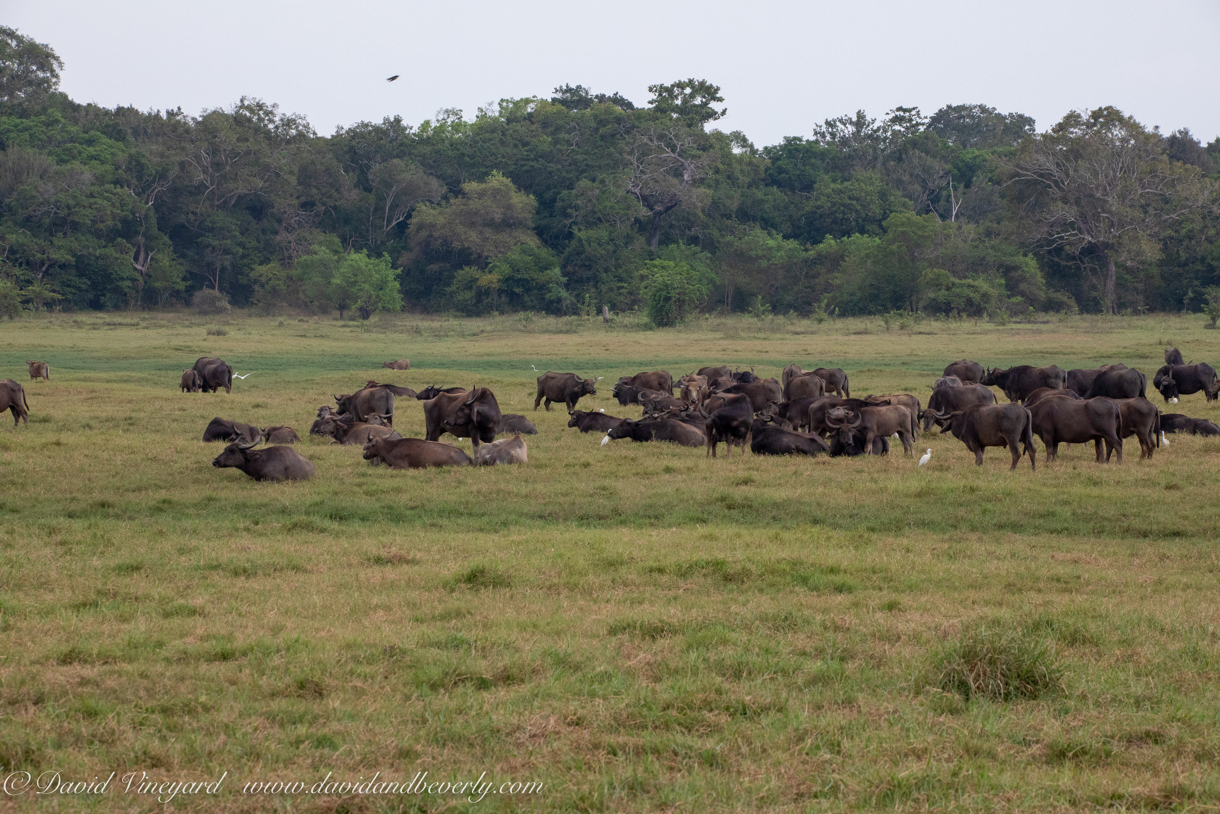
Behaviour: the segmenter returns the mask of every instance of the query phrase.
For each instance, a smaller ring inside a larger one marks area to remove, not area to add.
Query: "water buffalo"
[[[410,438],[379,438],[373,437],[364,445],[363,459],[374,461],[379,460],[393,469],[418,469],[432,467],[473,465],[472,459],[461,449],[453,445],[433,441]]]
[[[851,431],[850,436],[841,428],[829,438],[830,457],[857,457],[865,454],[865,446],[866,434],[861,430]],[[890,437],[878,437],[874,439],[871,454],[879,456],[888,455],[890,450]]]
[[[1083,397],[1073,390],[1069,388],[1058,389],[1044,388],[1039,388],[1028,395],[1024,402],[1025,407],[1029,407],[1046,398],[1057,397],[1065,397],[1074,400],[1082,400]]]
[[[660,441],[676,443],[688,447],[702,447],[705,442],[704,434],[697,429],[678,421],[665,419],[650,419],[636,420],[625,419],[607,431],[607,437],[611,439],[629,438],[637,442]]]
[[[256,481],[304,480],[313,477],[316,473],[316,466],[291,447],[275,446],[256,451],[252,449],[259,441],[248,443],[230,443],[219,456],[213,460],[212,465],[218,468],[232,467],[237,468]]]
[[[864,398],[871,405],[883,406],[889,404],[894,404],[906,407],[915,420],[914,432],[917,438],[921,436],[920,422],[924,417],[924,410],[918,398],[913,395],[906,393],[879,395],[871,395]]]
[[[716,457],[716,447],[719,442],[725,442],[727,448],[726,457],[731,458],[732,443],[736,440],[744,451],[745,442],[752,429],[754,411],[749,397],[744,394],[721,394],[722,404],[713,410],[709,409],[714,404],[711,398],[701,411],[707,416],[706,431],[706,441],[708,454],[712,457]]]
[[[202,437],[202,442],[232,441],[259,442],[262,437],[262,432],[258,427],[248,424],[223,419],[215,416],[206,427]]]
[[[1208,403],[1220,396],[1220,386],[1214,369],[1206,363],[1197,363],[1192,365],[1165,365],[1158,370],[1154,377],[1154,388],[1161,393],[1166,402],[1181,396],[1203,391]]]
[[[641,389],[662,391],[671,396],[674,386],[672,375],[667,371],[653,371],[651,372],[642,372],[629,377],[620,377],[617,383]]]
[[[1000,387],[1012,402],[1023,401],[1027,395],[1037,389],[1044,387],[1055,389],[1062,389],[1066,381],[1066,372],[1054,365],[1043,367],[1035,367],[1027,365],[1020,365],[1007,369],[994,368],[978,383],[985,386],[994,385]]]
[[[769,403],[777,403],[783,400],[783,390],[779,382],[772,378],[767,378],[745,383],[737,383],[721,391],[725,394],[743,394],[747,396],[755,413],[764,409]]]
[[[820,398],[826,394],[826,380],[812,373],[808,373],[790,378],[784,383],[782,396],[784,401],[794,401],[805,398]]]
[[[449,395],[458,394],[467,392],[466,388],[456,386],[442,389],[438,388],[434,385],[429,386],[418,392],[415,397],[418,400],[425,401],[430,400],[442,394]]]
[[[799,433],[777,426],[760,426],[756,424],[752,429],[751,450],[756,455],[787,455],[800,454],[812,456],[831,451],[829,445],[819,436]]]
[[[1120,408],[1120,437],[1125,438],[1135,435],[1141,447],[1140,459],[1151,458],[1159,443],[1161,427],[1159,410],[1150,402],[1142,397],[1111,400]]]
[[[1209,436],[1220,435],[1220,427],[1205,419],[1193,418],[1180,414],[1161,414],[1160,419],[1160,425],[1162,432],[1171,434],[1176,433]]]
[[[1120,363],[1115,365],[1105,365],[1091,369],[1072,369],[1067,372],[1064,387],[1076,393],[1083,398],[1087,396],[1098,376],[1113,367],[1117,369],[1126,369],[1125,365]]]
[[[900,405],[861,407],[853,419],[850,413],[841,421],[830,415],[826,417],[827,426],[839,432],[845,443],[851,438],[853,431],[862,430],[865,436],[865,455],[871,454],[874,440],[878,437],[887,437],[897,433],[903,445],[905,454],[913,457],[913,447],[915,419],[907,409]]]
[[[949,417],[948,429],[976,456],[976,465],[982,466],[985,447],[1008,447],[1012,457],[1010,471],[1015,470],[1023,454],[1028,454],[1031,464],[1031,470],[1036,470],[1032,415],[1029,408],[1013,403],[1002,405],[974,405],[962,411],[952,413]]]
[[[382,364],[382,368],[386,368],[401,371],[410,369],[410,361],[407,359],[394,360],[396,361],[385,362]]]
[[[369,415],[381,415],[388,424],[392,425],[395,405],[395,395],[386,388],[378,386],[370,388],[366,387],[353,394],[347,394],[340,396],[332,394],[336,404],[336,411],[340,413],[351,413],[359,421],[365,421]]]
[[[832,428],[826,423],[826,416],[829,410],[840,407],[853,412],[869,406],[868,402],[861,399],[845,399],[834,396],[828,396],[815,400],[807,407],[807,431],[828,437],[832,432]],[[793,421],[794,426],[798,423]]]
[[[984,366],[972,360],[962,359],[947,365],[943,372],[944,377],[957,377],[964,384],[977,384],[982,382],[986,372]]]
[[[481,466],[489,466],[499,464],[523,464],[528,462],[527,455],[527,447],[519,435],[509,439],[501,439],[481,446],[475,453],[475,464]]]
[[[681,399],[688,403],[696,405],[702,403],[708,394],[709,383],[707,377],[694,374],[689,374],[679,379],[679,394]]]
[[[182,372],[180,383],[180,388],[181,392],[195,393],[200,392],[202,385],[202,381],[197,371],[192,368],[188,368]]]
[[[1170,366],[1177,365],[1185,365],[1186,363],[1178,349],[1173,347],[1168,347],[1164,352],[1164,358],[1166,365]]]
[[[572,410],[580,398],[586,395],[596,395],[596,379],[582,379],[574,373],[557,373],[549,371],[537,378],[537,392],[534,408],[536,412],[540,403],[545,400],[545,409],[549,411],[552,402],[563,402],[568,410]]]
[[[820,398],[803,398],[792,401],[784,401],[770,405],[763,413],[774,416],[778,420],[787,421],[797,430],[803,430],[809,427],[809,407]]]
[[[200,357],[192,367],[200,376],[202,392],[217,392],[223,387],[227,393],[231,393],[233,373],[232,368],[219,358],[213,357]]]
[[[261,429],[261,437],[263,442],[269,444],[290,444],[298,442],[301,440],[292,428],[288,426],[281,425],[277,426],[266,427]]]
[[[497,435],[508,433],[530,435],[539,434],[535,424],[521,415],[517,414],[502,414],[496,430]]]
[[[747,384],[761,380],[754,372],[752,367],[750,370],[744,371],[734,371],[731,376],[732,380],[736,383],[741,384]]]
[[[31,381],[41,378],[49,382],[49,367],[45,362],[31,361],[27,361]]]
[[[718,366],[711,366],[700,368],[696,373],[697,375],[704,376],[708,379],[709,383],[714,379],[723,378],[732,380],[733,377],[731,368],[725,364]]]
[[[605,432],[621,422],[623,418],[610,415],[601,412],[569,410],[570,420],[567,427],[578,429],[581,433],[596,432]]]
[[[10,410],[14,418],[14,425],[17,426],[20,420],[24,420],[28,426],[29,409],[22,386],[13,379],[0,380],[0,414],[6,409]]]
[[[958,376],[944,376],[935,380],[933,387],[934,390],[943,387],[958,387],[963,385],[964,383]]]
[[[639,404],[639,397],[641,393],[656,393],[664,395],[664,391],[656,391],[645,388],[640,388],[621,382],[617,382],[612,389],[611,395],[617,400],[619,404],[625,406],[635,404]]]
[[[441,434],[447,432],[457,437],[470,437],[476,452],[481,442],[488,443],[494,441],[501,414],[497,400],[491,390],[477,385],[471,392],[452,394],[443,394],[423,403],[427,441],[438,441]]]
[[[827,393],[833,391],[836,396],[850,398],[849,384],[847,374],[840,368],[829,369],[819,368],[812,371],[812,374],[821,378],[825,381]]]
[[[1144,374],[1137,370],[1129,368],[1124,365],[1111,365],[1102,370],[1094,379],[1091,387],[1086,393],[1082,394],[1086,399],[1100,397],[1115,399],[1124,399],[1145,398],[1146,378]]]
[[[1044,442],[1047,460],[1052,462],[1056,459],[1059,443],[1084,443],[1090,440],[1094,441],[1097,463],[1103,463],[1101,445],[1104,440],[1106,447],[1106,462],[1115,449],[1118,454],[1118,462],[1122,463],[1121,417],[1119,407],[1112,400],[1103,398],[1077,401],[1065,398],[1047,398],[1028,408],[1033,418],[1033,432]]]
[[[412,389],[387,383],[380,383],[374,380],[368,380],[363,389],[380,388],[385,389],[397,397],[403,397],[413,399],[418,398],[418,393]]]
[[[922,428],[926,432],[934,423],[943,430],[947,427],[947,420],[937,419],[935,415],[947,415],[977,404],[995,404],[996,400],[994,393],[983,385],[970,383],[957,387],[944,387],[936,389],[930,398],[923,417]]]
[[[378,421],[377,423],[354,421],[345,421],[337,416],[330,416],[322,420],[317,434],[330,437],[337,443],[344,445],[364,445],[371,437],[401,437],[393,428]]]

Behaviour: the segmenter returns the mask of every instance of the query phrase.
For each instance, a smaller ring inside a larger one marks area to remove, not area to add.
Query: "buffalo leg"
[[[1094,439],[1096,458],[1096,463],[1103,463],[1102,450],[1102,438],[1099,437]],[[1106,449],[1107,453],[1104,462],[1108,463],[1112,451],[1112,447],[1107,438],[1106,445]]]

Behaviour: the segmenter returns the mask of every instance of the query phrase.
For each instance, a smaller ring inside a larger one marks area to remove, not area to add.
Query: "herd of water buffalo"
[[[1043,442],[1048,460],[1055,460],[1060,444],[1094,442],[1097,461],[1122,460],[1123,438],[1137,437],[1143,458],[1150,457],[1169,432],[1220,436],[1220,428],[1206,420],[1162,412],[1146,398],[1146,375],[1123,364],[1065,371],[1054,365],[986,369],[977,362],[962,359],[947,366],[926,405],[909,392],[852,398],[847,374],[840,369],[785,367],[779,381],[723,366],[706,367],[676,380],[665,370],[620,377],[611,392],[620,405],[641,407],[644,415],[637,419],[575,409],[581,397],[596,395],[597,380],[549,371],[538,377],[534,408],[563,403],[570,417],[569,428],[605,434],[603,445],[615,439],[668,442],[705,449],[714,458],[722,441],[730,458],[734,444],[762,455],[825,454],[832,456],[887,455],[892,438],[901,441],[905,455],[913,455],[913,442],[934,425],[960,439],[981,464],[986,447],[1008,448],[1014,469],[1025,454],[1035,469],[1034,437]],[[537,434],[535,425],[523,416],[502,413],[490,388],[428,387],[420,391],[370,380],[355,393],[333,396],[336,405],[320,407],[309,433],[333,438],[336,443],[363,446],[365,459],[395,468],[523,463],[528,459],[522,435]],[[205,430],[203,440],[229,442],[213,466],[236,467],[257,480],[303,479],[315,475],[316,467],[288,445],[301,440],[289,426],[260,427],[215,417]],[[1220,395],[1216,372],[1207,364],[1186,364],[1177,349],[1169,348],[1152,384],[1167,403],[1177,403],[1180,397],[1202,391],[1209,403]],[[182,374],[181,389],[186,392],[231,391],[233,370],[220,359],[204,356]],[[406,397],[423,402],[425,439],[403,438],[394,428],[394,401]],[[443,433],[472,440],[473,455],[439,440]],[[407,359],[382,365],[395,370],[410,369]],[[992,386],[1005,393],[1010,403],[998,404]],[[262,441],[273,445],[255,451]]]

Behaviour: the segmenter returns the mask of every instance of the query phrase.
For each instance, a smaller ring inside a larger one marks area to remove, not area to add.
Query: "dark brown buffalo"
[[[655,417],[661,413],[673,410],[679,410],[689,406],[687,401],[667,395],[662,391],[647,391],[642,393],[638,397],[646,417]]]
[[[49,382],[49,367],[45,362],[31,361],[27,361],[31,381],[41,378]]]
[[[746,384],[761,380],[754,372],[752,367],[750,370],[744,371],[734,371],[731,377],[735,383]]]
[[[1097,378],[1103,373],[1112,368],[1126,370],[1126,366],[1120,363],[1112,365],[1105,365],[1091,369],[1074,369],[1067,371],[1064,388],[1071,390],[1083,398],[1087,396]]]
[[[545,409],[549,411],[552,402],[563,402],[568,410],[572,410],[580,398],[586,395],[596,395],[596,379],[582,379],[574,373],[557,373],[549,371],[537,378],[537,392],[534,408],[536,412],[540,403],[545,400]]]
[[[986,387],[979,384],[964,384],[959,387],[944,387],[936,389],[930,398],[924,413],[922,428],[926,432],[934,423],[943,430],[947,427],[947,420],[937,419],[935,415],[945,415],[964,410],[968,407],[978,404],[995,404],[996,400],[994,393]]]
[[[713,379],[723,378],[733,380],[732,371],[730,367],[726,365],[711,366],[700,368],[695,374],[705,376],[710,383]]]
[[[264,443],[271,444],[293,444],[301,440],[292,428],[288,426],[281,425],[261,428],[261,437]]]
[[[1180,414],[1161,414],[1160,419],[1160,426],[1163,433],[1176,433],[1209,436],[1220,435],[1220,427],[1205,419],[1193,418]]]
[[[427,440],[436,442],[444,431],[458,437],[470,437],[476,452],[481,442],[488,443],[494,441],[501,414],[498,403],[492,391],[485,387],[477,386],[471,392],[456,394],[444,394],[423,403]]]
[[[639,372],[633,376],[619,378],[618,383],[641,389],[662,391],[671,396],[674,386],[672,375],[667,371]]]
[[[984,366],[972,360],[962,359],[947,365],[943,372],[943,377],[955,376],[964,384],[977,384],[982,382],[986,372]]]
[[[944,376],[935,380],[933,388],[934,390],[942,387],[955,387],[962,386],[964,383],[958,376]]]
[[[197,371],[192,368],[189,368],[183,371],[180,381],[180,391],[194,393],[200,392],[202,381]]]
[[[744,452],[746,440],[752,430],[754,412],[750,398],[744,394],[718,394],[717,398],[722,399],[721,405],[712,410],[713,399],[709,399],[701,410],[707,417],[705,428],[708,454],[715,458],[717,444],[722,441],[726,443],[727,450],[726,457],[730,459],[733,442],[737,441]]]
[[[230,443],[221,454],[213,460],[212,465],[218,468],[232,467],[237,468],[257,481],[305,480],[316,475],[316,466],[289,446],[273,446],[257,451],[251,450],[259,441],[249,443]]]
[[[229,442],[240,441],[258,443],[262,437],[262,432],[258,427],[248,424],[223,419],[215,416],[206,427],[202,437],[202,442],[215,442],[222,441]]]
[[[441,394],[449,395],[458,394],[467,392],[466,388],[456,386],[442,389],[438,388],[434,385],[429,386],[418,392],[415,398],[422,401],[430,400]]]
[[[473,460],[461,449],[453,445],[433,441],[410,438],[372,438],[364,445],[363,459],[372,461],[379,460],[394,469],[411,469],[450,466],[473,466]]]
[[[1161,393],[1166,402],[1187,395],[1203,391],[1208,403],[1220,396],[1220,383],[1213,368],[1204,362],[1190,365],[1166,365],[1160,368],[1154,377],[1154,388]]]
[[[10,410],[14,418],[14,425],[17,426],[20,420],[24,420],[28,426],[29,409],[22,386],[13,379],[0,380],[0,414],[6,409]]]
[[[1119,407],[1112,400],[1103,398],[1076,401],[1066,398],[1048,398],[1041,401],[1029,409],[1033,419],[1033,432],[1044,442],[1047,460],[1052,462],[1056,459],[1059,443],[1084,443],[1090,440],[1094,441],[1097,463],[1103,463],[1101,444],[1106,443],[1106,462],[1112,452],[1118,450],[1118,463],[1122,463],[1121,417]]]
[[[827,437],[833,433],[834,429],[827,424],[826,417],[829,410],[839,407],[854,412],[871,405],[863,399],[846,399],[835,396],[827,396],[820,399],[814,400],[807,409],[807,418],[806,425],[809,432]],[[798,422],[793,421],[794,425]]]
[[[413,399],[418,398],[418,393],[410,388],[398,386],[386,383],[380,383],[374,380],[368,380],[363,389],[380,388],[384,388],[397,397],[403,397]]]
[[[395,395],[387,389],[379,386],[360,390],[355,393],[332,397],[336,402],[336,412],[341,413],[350,413],[359,421],[366,421],[369,415],[380,415],[388,424],[392,425],[395,405]]]
[[[344,445],[363,445],[372,437],[401,437],[393,428],[378,421],[377,423],[353,421],[344,421],[338,416],[330,416],[322,420],[317,434],[332,438],[337,443]]]
[[[789,402],[807,398],[820,398],[826,394],[826,382],[822,377],[809,373],[790,378],[783,384],[783,400]]]
[[[751,450],[755,455],[787,455],[800,454],[812,456],[831,451],[829,445],[819,436],[799,433],[777,426],[761,426],[756,424],[752,429]]]
[[[1103,370],[1094,380],[1090,390],[1084,394],[1084,399],[1102,397],[1114,399],[1124,399],[1145,398],[1146,378],[1144,374],[1137,370],[1117,365],[1112,365]]]
[[[635,387],[631,385],[620,382],[615,384],[612,390],[611,395],[623,406],[639,404],[639,397],[641,393],[658,393],[664,395],[663,391],[656,391],[648,389]]]
[[[706,426],[707,418],[694,405],[684,405],[683,407],[656,414],[651,420],[675,420],[697,429],[702,433],[706,433]]]
[[[1043,367],[1035,367],[1027,365],[1020,365],[1007,369],[993,368],[979,383],[986,386],[998,386],[1003,390],[1011,402],[1023,401],[1027,395],[1040,388],[1063,389],[1066,381],[1066,372],[1054,365]]]
[[[690,447],[702,447],[705,442],[704,434],[697,429],[679,421],[664,419],[644,419],[638,421],[625,419],[608,431],[606,436],[610,439],[628,438],[637,442],[661,441],[675,443]]]
[[[846,442],[850,439],[854,431],[863,431],[865,437],[864,446],[866,455],[871,454],[874,440],[879,437],[887,437],[897,433],[901,439],[905,455],[912,456],[915,430],[915,419],[905,407],[898,405],[864,407],[854,414],[850,413],[841,421],[828,414],[826,418],[827,426],[839,432],[841,438]]]
[[[1177,365],[1185,365],[1186,363],[1178,349],[1173,347],[1168,347],[1164,352],[1164,358],[1166,365],[1170,366]]]
[[[600,412],[572,410],[569,411],[570,419],[568,427],[578,429],[581,433],[596,432],[606,432],[625,419]]]
[[[396,361],[385,362],[382,364],[382,368],[386,368],[401,371],[410,369],[410,361],[407,359],[394,360]]]
[[[829,369],[819,368],[812,371],[813,375],[818,376],[823,379],[826,385],[826,393],[833,392],[840,397],[850,398],[850,392],[847,374],[840,368]]]
[[[1057,397],[1064,397],[1079,401],[1083,398],[1075,391],[1068,388],[1060,389],[1040,388],[1027,396],[1024,402],[1025,407],[1031,407],[1038,402],[1046,398]]]
[[[849,438],[842,428],[829,438],[830,457],[857,457],[865,454],[865,444],[866,434],[861,430],[852,431]],[[878,437],[874,439],[871,454],[879,456],[888,455],[890,450],[890,437]]]
[[[501,439],[481,446],[475,453],[475,464],[481,466],[488,466],[500,464],[524,464],[528,462],[526,445],[519,435],[509,439]]]
[[[759,412],[772,403],[777,403],[783,400],[783,390],[779,382],[772,378],[768,378],[746,383],[737,383],[721,392],[728,394],[743,394],[747,396],[755,413]]]
[[[217,392],[223,387],[227,393],[231,393],[233,372],[231,367],[222,360],[215,357],[200,357],[192,367],[200,376],[202,392]]]
[[[875,395],[867,396],[865,400],[872,405],[883,406],[889,404],[894,404],[906,407],[915,420],[914,432],[916,437],[921,437],[920,421],[924,418],[924,410],[918,398],[913,395],[905,393],[897,394]]]
[[[523,416],[518,414],[501,414],[500,422],[497,426],[497,435],[508,433],[530,435],[539,434],[535,424]]]
[[[974,405],[961,412],[954,412],[949,418],[949,430],[956,437],[976,456],[976,465],[982,466],[985,447],[1008,447],[1012,457],[1010,471],[1015,470],[1023,454],[1028,454],[1031,462],[1031,470],[1036,470],[1032,415],[1029,409],[1019,404],[1010,403],[1003,405]]]
[[[1125,438],[1135,435],[1141,447],[1140,459],[1151,458],[1159,443],[1160,431],[1160,414],[1156,406],[1143,397],[1111,400],[1120,408],[1120,437]]]
[[[798,364],[791,364],[784,367],[781,373],[781,383],[786,387],[790,380],[796,377],[807,374]]]
[[[770,414],[778,420],[789,422],[797,431],[807,429],[809,425],[809,407],[820,399],[816,398],[804,398],[793,401],[784,401],[773,405],[763,412],[762,415]]]

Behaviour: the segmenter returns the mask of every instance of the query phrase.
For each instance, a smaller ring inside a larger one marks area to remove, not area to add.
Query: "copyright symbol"
[[[11,773],[4,778],[2,788],[5,795],[12,796],[17,796],[26,792],[32,781],[32,775],[28,772],[21,771]]]

